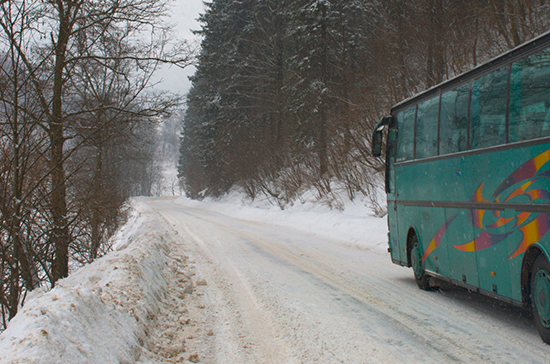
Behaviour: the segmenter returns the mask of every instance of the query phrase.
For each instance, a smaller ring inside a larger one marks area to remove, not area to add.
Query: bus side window
[[[435,97],[418,105],[415,140],[416,145],[415,150],[415,158],[426,158],[438,155],[437,154],[439,104],[439,97]]]
[[[468,108],[469,96],[469,84],[465,84],[443,94],[442,93],[440,123],[440,141],[439,143],[441,155],[463,151],[467,149]]]
[[[482,77],[474,81],[472,89],[471,102],[471,122],[470,149],[474,149],[488,147],[506,143],[506,112],[508,67],[504,67]]]
[[[408,160],[412,160],[414,157],[414,132],[416,108],[413,107],[409,109],[402,112],[397,115],[398,130],[397,135],[397,152],[396,161],[399,162]]]
[[[550,49],[544,50],[512,64],[511,69],[510,94],[510,123],[509,138],[510,142],[515,142],[550,136]]]

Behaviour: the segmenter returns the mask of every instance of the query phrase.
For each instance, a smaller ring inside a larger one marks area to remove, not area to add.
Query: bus
[[[385,144],[385,184],[388,208],[389,250],[393,263],[412,268],[416,282],[421,289],[429,289],[440,279],[515,305],[532,309],[537,328],[544,342],[550,343],[550,55],[550,32],[541,36],[465,73],[395,105],[389,116],[382,118],[373,131],[372,154],[379,157]]]

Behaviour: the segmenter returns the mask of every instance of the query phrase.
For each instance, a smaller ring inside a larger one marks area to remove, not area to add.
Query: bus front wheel
[[[419,288],[423,290],[429,290],[430,287],[429,282],[429,278],[426,274],[424,268],[422,260],[422,251],[419,244],[418,239],[414,233],[411,237],[411,249],[410,254],[411,266],[413,270],[416,282]]]
[[[536,326],[543,341],[550,344],[550,264],[544,255],[542,254],[538,256],[533,265],[533,269],[531,275],[531,298],[533,314]]]

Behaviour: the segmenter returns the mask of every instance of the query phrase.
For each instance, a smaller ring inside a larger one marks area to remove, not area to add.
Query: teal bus
[[[550,343],[550,55],[550,33],[547,33],[461,75],[434,87],[393,107],[390,116],[382,118],[373,132],[373,155],[380,157],[385,133],[386,189],[388,207],[389,251],[393,262],[413,269],[416,282],[421,289],[430,289],[439,279],[532,310],[538,331],[545,342]]]

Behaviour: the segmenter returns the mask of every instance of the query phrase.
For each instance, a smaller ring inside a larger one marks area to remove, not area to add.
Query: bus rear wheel
[[[531,299],[533,314],[536,326],[543,341],[550,344],[550,264],[544,255],[542,254],[538,256],[533,265],[533,269],[531,275]]]
[[[422,259],[422,251],[417,237],[414,233],[411,237],[411,249],[410,254],[411,266],[413,270],[416,282],[419,288],[423,290],[429,290],[430,287],[429,276],[426,275],[423,264]]]

